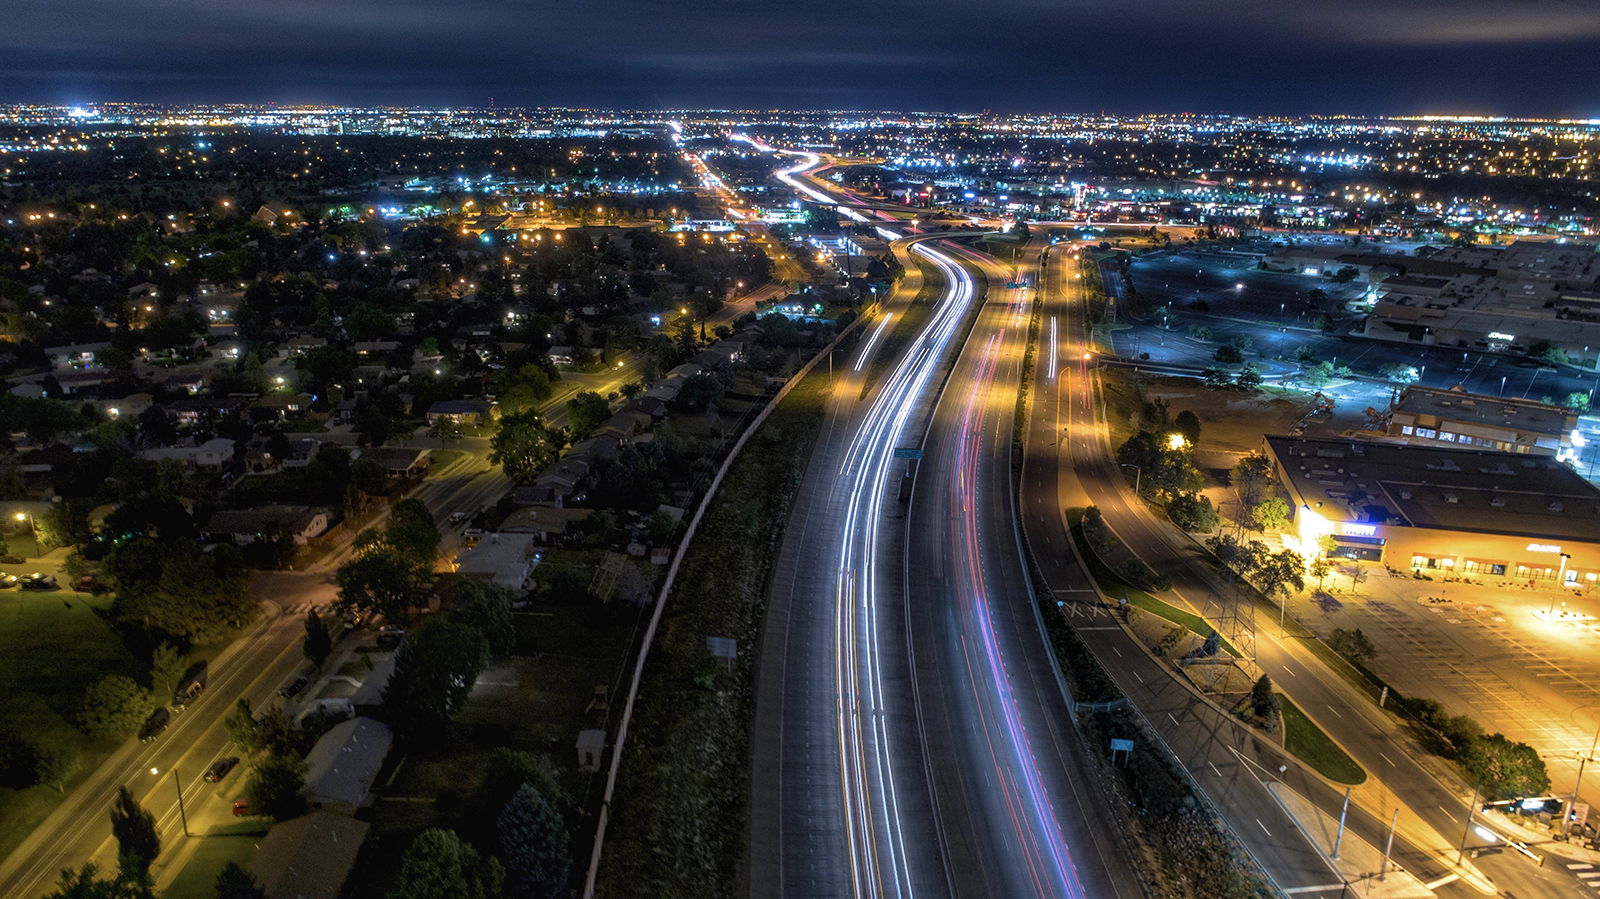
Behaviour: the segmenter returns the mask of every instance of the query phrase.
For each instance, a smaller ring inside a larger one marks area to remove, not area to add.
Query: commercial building
[[[1571,362],[1590,369],[1600,364],[1600,253],[1591,245],[1520,241],[1504,248],[1473,247],[1444,249],[1421,261],[1398,256],[1389,266],[1367,269],[1369,279],[1380,281],[1377,300],[1365,323],[1364,335],[1380,339],[1501,352],[1509,351],[1541,353],[1554,349]]]
[[[1570,449],[1578,415],[1564,407],[1524,399],[1500,397],[1468,393],[1460,385],[1445,390],[1412,385],[1402,391],[1397,400],[1387,430],[1388,436],[1409,443],[1457,448],[1462,446],[1504,452],[1557,456]]]
[[[1332,535],[1334,557],[1382,562],[1392,568],[1450,573],[1491,581],[1496,579],[1590,587],[1600,578],[1600,491],[1561,463],[1548,456],[1333,440],[1267,437],[1264,448],[1292,511],[1283,541],[1305,552],[1319,552],[1323,536]]]

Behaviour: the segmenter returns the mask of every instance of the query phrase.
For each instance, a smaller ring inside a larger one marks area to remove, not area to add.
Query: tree
[[[100,880],[98,867],[94,863],[85,862],[78,870],[62,870],[56,890],[49,894],[45,899],[154,899],[153,886],[148,875],[131,875],[123,871],[110,880]]]
[[[339,604],[341,608],[377,613],[391,620],[401,620],[420,597],[424,586],[417,578],[417,566],[387,543],[367,547],[337,570],[335,579],[339,587]]]
[[[420,833],[402,857],[399,876],[395,887],[389,894],[389,899],[498,899],[502,894],[504,870],[494,857],[482,858],[476,850],[461,841],[452,830],[430,829]]]
[[[1202,373],[1202,379],[1205,386],[1211,389],[1229,389],[1232,385],[1232,375],[1228,370],[1219,366],[1207,366]]]
[[[1468,742],[1458,761],[1469,778],[1478,784],[1485,798],[1493,799],[1544,794],[1550,789],[1550,781],[1545,764],[1533,748],[1524,743],[1511,741],[1500,732],[1487,736],[1480,736]]]
[[[1214,360],[1221,363],[1228,364],[1236,364],[1244,362],[1244,358],[1239,348],[1230,344],[1226,344],[1218,347],[1214,353]]]
[[[1270,597],[1279,590],[1287,590],[1292,587],[1295,593],[1304,589],[1305,564],[1303,558],[1297,553],[1291,550],[1282,550],[1269,556],[1252,572],[1263,593]]]
[[[247,754],[254,752],[257,747],[257,725],[248,699],[240,698],[233,709],[224,719],[224,726],[232,743]]]
[[[1335,652],[1356,663],[1363,664],[1375,658],[1377,654],[1376,649],[1360,628],[1349,630],[1337,628],[1332,632],[1328,644]]]
[[[148,875],[149,868],[159,854],[161,843],[154,816],[138,803],[127,786],[120,786],[110,813],[111,825],[119,847],[119,866],[125,874]]]
[[[332,651],[332,637],[321,617],[315,609],[309,609],[304,623],[305,631],[303,654],[319,670]]]
[[[1581,413],[1589,410],[1590,402],[1588,393],[1581,391],[1577,391],[1568,394],[1563,403],[1563,405],[1572,411]]]
[[[592,391],[584,390],[574,395],[566,404],[569,431],[573,442],[586,439],[611,415],[609,405],[604,397]]]
[[[1282,498],[1273,497],[1256,504],[1250,513],[1252,521],[1258,530],[1265,532],[1280,531],[1286,526],[1288,519],[1288,505]]]
[[[255,744],[257,748],[276,755],[291,755],[301,751],[303,733],[280,704],[274,703],[264,709],[255,725]]]
[[[305,762],[295,756],[274,754],[267,757],[255,767],[245,785],[243,791],[253,812],[269,815],[279,821],[295,817],[302,813],[305,807],[304,799],[299,792],[304,785]]]
[[[1233,385],[1236,389],[1248,391],[1260,387],[1264,379],[1260,368],[1253,363],[1245,363],[1241,369],[1235,374]]]
[[[1327,386],[1334,377],[1334,368],[1332,362],[1322,361],[1311,365],[1305,368],[1301,375],[1302,382],[1308,387],[1319,388]]]
[[[78,773],[82,766],[81,755],[75,746],[68,744],[54,744],[35,748],[34,757],[34,773],[39,783],[54,785],[60,793],[64,793],[64,783]]]
[[[229,861],[218,875],[215,882],[215,891],[216,899],[266,899],[266,893],[257,883],[254,877],[235,862]]]
[[[1327,558],[1320,555],[1312,560],[1309,571],[1310,575],[1317,580],[1318,588],[1321,591],[1325,579],[1332,573],[1332,567]]]
[[[513,597],[509,590],[482,579],[461,577],[457,579],[452,588],[449,612],[449,619],[472,628],[481,638],[493,658],[506,658],[516,647],[516,633],[511,605]]]
[[[565,884],[571,861],[567,834],[561,817],[540,792],[525,782],[515,792],[498,819],[499,851],[506,864],[505,895],[508,899],[553,899]]]
[[[1208,533],[1215,530],[1220,522],[1220,517],[1209,498],[1195,493],[1179,493],[1168,503],[1167,514],[1174,524],[1192,533]]]
[[[476,631],[462,623],[430,617],[407,636],[396,652],[394,670],[383,692],[383,704],[397,730],[405,734],[437,732],[465,700],[488,661],[488,648]]]
[[[90,736],[101,739],[120,739],[138,728],[156,705],[154,696],[130,678],[120,675],[109,675],[86,689],[83,709],[80,715],[80,724]]]
[[[1179,412],[1172,422],[1172,429],[1183,436],[1188,444],[1192,446],[1199,444],[1201,432],[1201,423],[1197,415],[1188,409]]]
[[[1358,591],[1359,587],[1368,580],[1368,575],[1365,569],[1358,564],[1352,564],[1345,572],[1347,576],[1351,578],[1351,589],[1353,593]]]
[[[561,447],[561,440],[552,434],[536,411],[502,416],[496,434],[491,439],[489,460],[491,464],[502,466],[507,476],[515,480],[522,480],[533,476],[555,462]]]
[[[187,656],[169,643],[163,642],[152,651],[151,672],[152,688],[157,698],[172,695],[186,670],[187,664]]]
[[[1380,373],[1392,383],[1397,386],[1405,386],[1416,382],[1419,377],[1418,370],[1413,366],[1409,366],[1402,363],[1390,363],[1381,366]]]
[[[419,564],[431,569],[437,556],[441,537],[432,513],[419,499],[409,498],[400,501],[393,506],[384,530],[384,539],[406,556]]]
[[[1263,674],[1254,685],[1251,692],[1251,704],[1255,714],[1263,718],[1265,722],[1265,729],[1269,732],[1276,732],[1278,715],[1280,711],[1280,702],[1278,695],[1274,692],[1272,683],[1268,675]]]

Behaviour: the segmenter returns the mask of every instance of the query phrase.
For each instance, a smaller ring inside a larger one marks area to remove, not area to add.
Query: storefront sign
[[[1498,332],[1491,332],[1486,336],[1491,340],[1510,342],[1515,340],[1515,336]]]
[[[1341,526],[1341,533],[1347,536],[1366,536],[1368,537],[1376,535],[1376,526],[1364,524],[1343,523]]]
[[[1540,553],[1559,554],[1561,551],[1561,545],[1531,543],[1526,546],[1526,551],[1531,552]]]

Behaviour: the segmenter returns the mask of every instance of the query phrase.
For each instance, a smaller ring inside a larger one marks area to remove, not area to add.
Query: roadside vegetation
[[[827,372],[818,367],[798,384],[766,420],[728,472],[685,556],[646,667],[619,779],[596,892],[601,897],[650,896],[711,899],[738,895],[737,873],[745,824],[756,643],[765,610],[765,594],[785,524],[820,423],[828,384]],[[740,653],[730,664],[712,658],[704,643],[707,635],[736,639]]]

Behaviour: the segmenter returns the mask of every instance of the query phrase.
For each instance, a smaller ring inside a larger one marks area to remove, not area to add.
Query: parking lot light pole
[[[1142,470],[1139,465],[1126,463],[1122,463],[1120,467],[1133,467],[1136,471],[1136,483],[1135,488],[1136,496],[1140,494],[1140,483],[1142,476]]]
[[[172,769],[172,773],[175,786],[178,796],[178,805],[184,833],[185,837],[191,836],[188,830],[186,815],[181,787],[181,781],[175,764]],[[152,775],[159,775],[159,769],[153,766],[150,770]]]

